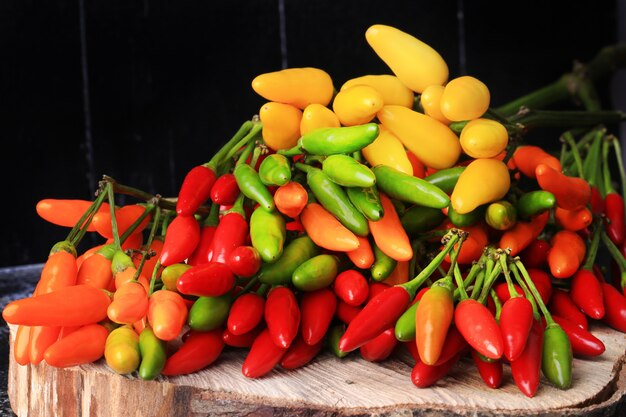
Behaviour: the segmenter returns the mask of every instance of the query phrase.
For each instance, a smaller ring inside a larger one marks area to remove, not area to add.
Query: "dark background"
[[[264,101],[249,86],[255,75],[288,67],[313,66],[327,70],[338,87],[351,77],[391,72],[365,42],[364,31],[374,23],[388,24],[410,33],[434,47],[449,64],[451,77],[468,74],[478,77],[490,87],[494,107],[550,82],[571,69],[574,60],[589,61],[601,47],[620,40],[619,1],[532,1],[504,3],[481,1],[380,1],[370,0],[318,1],[273,0],[185,1],[161,0],[4,0],[0,2],[0,139],[2,143],[2,243],[0,247],[0,267],[44,262],[51,245],[66,236],[68,230],[44,222],[35,212],[35,204],[43,198],[92,198],[98,180],[105,173],[122,183],[165,196],[174,196],[188,168],[206,161],[238,128],[242,122],[256,113]],[[615,107],[616,82],[610,80],[600,87],[604,106]],[[556,141],[557,137],[531,137],[534,141]]]

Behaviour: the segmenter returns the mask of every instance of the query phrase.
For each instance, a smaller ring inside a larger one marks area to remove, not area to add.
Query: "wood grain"
[[[506,365],[503,386],[495,391],[482,382],[469,357],[459,362],[449,375],[430,388],[418,389],[411,383],[410,374],[413,360],[403,349],[383,363],[369,363],[354,353],[341,360],[325,352],[304,368],[292,372],[277,368],[265,377],[254,380],[246,379],[240,371],[246,351],[229,349],[209,368],[191,375],[175,377],[160,377],[155,381],[143,381],[133,376],[121,376],[111,372],[103,361],[88,365],[63,369],[52,368],[43,363],[35,366],[19,366],[11,359],[9,370],[9,395],[13,409],[18,416],[235,416],[243,415],[268,416],[357,416],[362,415],[395,416],[467,415],[478,416],[613,416],[626,414],[626,335],[598,325],[591,330],[606,344],[606,352],[598,358],[574,360],[573,386],[565,391],[554,388],[544,378],[535,398],[527,398],[516,388]]]

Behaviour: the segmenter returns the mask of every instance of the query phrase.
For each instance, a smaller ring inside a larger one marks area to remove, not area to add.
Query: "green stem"
[[[157,230],[160,219],[161,214],[161,210],[157,205],[152,205],[153,209],[156,207],[153,221],[145,247],[146,248],[143,253],[141,259],[134,276],[133,280],[138,280],[144,265],[151,255],[149,254],[151,246]]]
[[[233,297],[233,301],[239,297],[240,296],[250,291],[257,283],[259,279],[258,275],[256,275],[251,278],[250,279],[248,283]]]
[[[626,260],[617,246],[613,243],[604,230],[600,230],[600,234],[602,241],[612,257],[620,269],[621,274],[622,273],[626,272]]]
[[[610,169],[609,162],[609,158],[610,144],[608,140],[604,140],[602,143],[602,159],[600,164],[601,166],[602,176],[605,194],[615,193],[614,187],[613,187]]]
[[[581,268],[586,270],[593,271],[593,266],[595,262],[597,255],[599,247],[600,237],[600,232],[603,228],[602,220],[603,219],[599,218],[594,221],[595,225],[592,235],[592,237],[589,248],[588,248],[585,260]]]
[[[246,163],[247,160],[250,155],[255,148],[255,143],[253,142],[249,142],[239,156],[236,163],[236,166],[238,166]]]
[[[577,96],[582,103],[584,108],[589,111],[596,111],[601,110],[601,106],[599,98],[595,87],[592,81],[588,77],[584,77],[579,84],[577,92]]]
[[[503,115],[508,116],[515,114],[523,107],[538,108],[542,108],[559,101],[567,99],[570,95],[568,86],[571,76],[572,75],[566,74],[554,82],[548,85],[516,99],[496,109],[497,112]]]
[[[114,246],[115,246],[117,250],[121,250],[121,245],[116,217],[115,208],[115,203],[113,187],[107,185],[107,190],[108,202],[110,207],[111,221],[111,225],[114,242]]]
[[[230,158],[235,153],[260,131],[262,127],[261,123],[257,121],[246,121],[241,126],[234,136],[221,147],[219,151],[215,153],[211,159],[207,163],[203,164],[206,167],[211,169],[215,172],[221,163],[225,160]]]
[[[496,263],[490,275],[485,277],[485,281],[483,285],[479,299],[477,301],[482,304],[486,304],[489,293],[494,283],[499,276],[501,272],[501,268],[499,263]],[[499,257],[501,255],[495,255]]]
[[[531,304],[533,311],[533,316],[536,320],[540,320],[540,313],[534,298],[531,293],[528,287],[521,276],[514,264],[510,264],[510,269],[513,273],[516,280],[522,289],[524,293],[526,298]]]
[[[111,186],[107,183],[104,189],[100,188],[98,195],[87,211],[84,213],[71,230],[67,236],[66,240],[71,242],[74,247],[78,246],[88,227],[91,223],[96,213],[97,213],[108,194],[106,190]]]
[[[496,290],[490,289],[489,293],[495,306],[495,318],[498,323],[501,315],[502,308],[502,304],[500,300],[495,291]]]
[[[575,142],[572,134],[570,131],[566,131],[561,137],[570,147],[574,158],[576,168],[577,168],[579,178],[584,178],[583,163],[578,149]]]
[[[454,267],[454,276],[457,288],[455,290],[453,296],[454,299],[457,299],[457,295],[460,300],[465,300],[469,298],[469,297],[465,288],[466,283],[463,278],[459,267],[457,263]]]
[[[577,110],[571,111],[535,110],[528,110],[519,113],[511,118],[511,122],[520,125],[522,130],[528,130],[541,127],[566,128],[595,126],[601,124],[613,124],[626,120],[626,116],[623,112],[617,111],[598,111],[594,112]]]
[[[619,173],[620,177],[622,196],[626,191],[626,171],[623,163],[621,147],[619,139],[612,135],[611,134],[610,139],[613,145]]]
[[[144,211],[128,228],[120,237],[120,243],[123,244],[126,240],[137,228],[144,220],[147,217],[155,210],[157,204],[146,204]]]
[[[150,281],[149,292],[149,296],[153,294],[155,289],[155,285],[157,280],[158,272],[161,267],[161,265],[160,260],[157,260],[153,269]]]
[[[519,297],[520,296],[515,287],[510,276],[510,274],[507,265],[507,261],[506,256],[500,256],[499,259],[500,265],[506,281],[509,294],[511,298]]]
[[[540,295],[522,262],[519,258],[514,261],[515,268],[516,267],[522,275],[529,289],[536,301],[538,306],[546,320],[546,325],[554,325],[555,323],[551,316]]]

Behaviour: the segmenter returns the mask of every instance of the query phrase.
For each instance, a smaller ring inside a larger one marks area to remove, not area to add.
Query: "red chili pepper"
[[[199,239],[195,249],[192,253],[187,260],[187,263],[192,266],[204,264],[210,262],[211,258],[211,251],[212,242],[216,232],[217,226],[213,225],[206,225],[201,227]]]
[[[217,178],[215,173],[211,168],[201,165],[192,168],[186,175],[179,190],[176,208],[177,214],[189,216],[194,214],[197,209],[209,198],[211,190]]]
[[[503,371],[503,365],[501,360],[486,361],[472,348],[471,353],[473,361],[477,368],[481,377],[485,384],[491,388],[495,389],[501,386]]]
[[[359,272],[355,270],[349,269],[338,274],[335,279],[333,286],[335,294],[342,300],[348,304],[354,306],[361,305],[368,298],[369,292],[369,286],[366,278]]]
[[[559,207],[555,207],[554,214],[557,225],[564,229],[572,231],[579,231],[588,227],[593,222],[593,215],[591,210],[586,207],[582,207],[574,210],[567,210]]]
[[[605,208],[604,213],[606,216],[606,230],[609,237],[613,243],[619,246],[624,242],[625,230],[624,218],[625,214],[624,200],[621,195],[615,192],[611,192],[605,195]]]
[[[511,159],[515,161],[515,166],[526,176],[530,178],[536,178],[536,169],[539,164],[545,164],[559,171],[562,169],[559,159],[550,154],[540,147],[532,145],[527,145],[525,146],[521,146],[516,149]]]
[[[254,329],[263,319],[265,304],[265,298],[256,293],[247,293],[238,297],[231,306],[227,322],[227,329],[234,335],[242,335]]]
[[[549,302],[547,306],[550,312],[550,313],[567,319],[583,329],[588,330],[588,324],[587,317],[574,302],[571,297],[569,292],[562,289],[556,288],[553,292]]]
[[[166,231],[164,244],[161,252],[160,261],[163,266],[168,266],[173,264],[182,262],[192,255],[200,240],[200,227],[194,216],[177,215],[174,219],[168,226]]]
[[[270,336],[276,345],[287,350],[298,333],[301,318],[301,314],[296,297],[290,288],[283,286],[278,286],[271,289],[267,296],[264,311],[264,317],[267,324]]]
[[[548,303],[552,294],[553,288],[551,279],[549,274],[542,269],[534,268],[527,268],[527,271],[531,279],[535,285],[544,303]]]
[[[534,239],[519,255],[523,264],[528,268],[537,268],[542,267],[546,264],[547,260],[547,254],[550,248],[550,244],[546,240],[540,239]]]
[[[457,304],[454,314],[454,320],[455,324],[467,342],[476,350],[481,354],[490,359],[499,359],[503,353],[503,341],[501,332],[497,322],[487,307],[474,299],[469,298],[463,300]],[[420,303],[424,302],[423,299]]]
[[[266,328],[263,322],[259,324],[259,325],[252,330],[246,333],[239,335],[235,335],[228,330],[228,328],[224,329],[222,335],[222,339],[227,346],[238,348],[250,348],[260,333]]]
[[[367,298],[366,302],[368,302],[382,292],[390,288],[391,286],[387,284],[382,282],[370,281],[369,286],[368,298]]]
[[[300,332],[305,343],[311,345],[315,345],[322,340],[326,334],[337,308],[337,298],[333,292],[328,288],[323,288],[318,290],[303,293],[300,300],[300,307],[301,315]]]
[[[396,320],[402,315],[411,302],[411,298],[406,289],[400,286],[393,286],[375,296],[374,296],[352,320],[348,325],[346,331],[339,341],[339,349],[344,352],[348,352],[356,349],[371,340],[390,327],[394,325]]]
[[[522,353],[526,345],[527,339],[532,327],[533,319],[533,310],[532,305],[528,299],[523,296],[508,299],[503,305],[499,321],[503,342],[503,353],[505,358],[510,361],[517,359]]]
[[[593,214],[600,214],[604,213],[605,207],[605,202],[600,192],[596,186],[591,185],[591,196],[590,201],[591,209]]]
[[[221,330],[217,329],[206,332],[202,332],[191,330],[188,333],[183,343],[177,351],[168,358],[161,373],[166,376],[170,376],[188,374],[198,371],[210,365],[218,358],[222,351],[224,346]]]
[[[270,334],[269,328],[265,328],[255,339],[246,357],[242,366],[242,371],[243,375],[249,378],[257,378],[267,374],[278,364],[286,353],[288,349],[277,345]]]
[[[320,340],[315,344],[309,344],[305,342],[303,338],[299,335],[296,338],[288,350],[282,358],[279,365],[285,369],[295,369],[305,365],[315,358],[324,346],[324,341]]]
[[[545,164],[539,164],[535,170],[537,180],[541,189],[551,192],[556,197],[557,206],[569,210],[575,210],[585,206],[590,202],[591,196],[591,188],[588,182],[581,178],[568,176],[557,170]]]
[[[523,250],[540,235],[548,221],[549,217],[549,210],[534,216],[528,222],[524,221],[519,221],[510,229],[505,231],[501,236],[499,243],[499,247],[504,249],[509,248],[511,256],[515,256]]]
[[[463,336],[454,324],[451,324],[448,330],[445,340],[444,345],[442,349],[438,359],[434,365],[440,365],[446,362],[455,356],[455,355],[463,353],[469,345]]]
[[[516,385],[525,396],[529,397],[533,397],[539,387],[542,359],[543,339],[544,329],[542,324],[538,321],[534,320],[526,345],[523,352],[517,359],[510,361],[511,373]]]
[[[438,365],[428,365],[420,360],[417,361],[411,372],[411,379],[414,385],[420,388],[425,388],[431,386],[446,375],[451,370],[461,357],[461,354],[457,354],[446,362]]]
[[[605,306],[605,314],[602,321],[611,327],[623,333],[626,333],[626,297],[619,292],[616,288],[606,283],[601,284],[603,294],[603,298]]]
[[[583,356],[599,356],[605,351],[605,347],[604,343],[590,332],[581,328],[576,324],[567,319],[553,314],[552,316],[553,320],[561,326],[569,338],[572,349],[574,355]]]
[[[502,303],[506,303],[511,297],[508,286],[506,282],[497,282],[493,287],[494,290],[499,299]],[[514,287],[518,294],[525,295],[523,290],[518,284],[513,284]]]
[[[213,238],[210,251],[211,255],[211,262],[227,263],[229,257],[234,249],[245,244],[249,229],[248,223],[242,213],[234,211],[228,213],[221,217]]]
[[[336,317],[343,323],[348,324],[355,318],[362,309],[362,307],[358,306],[352,306],[344,302],[343,300],[339,299],[337,303],[336,313]]]
[[[217,297],[228,293],[234,288],[235,282],[235,278],[229,267],[223,263],[213,262],[194,266],[188,269],[178,278],[177,285],[177,289],[181,294],[210,297]]]
[[[602,290],[600,283],[593,272],[589,270],[580,268],[576,273],[571,280],[570,295],[574,303],[588,316],[595,319],[600,319],[604,316],[605,312]]]
[[[378,362],[383,361],[391,355],[398,344],[399,343],[395,335],[395,330],[393,326],[382,333],[359,348],[361,356],[366,360],[372,362]]]
[[[262,264],[262,259],[258,250],[252,246],[246,245],[237,247],[233,250],[228,258],[227,263],[228,266],[233,273],[239,277],[245,278],[249,278],[258,272]]]
[[[214,204],[227,205],[233,205],[240,192],[234,174],[229,172],[224,174],[217,178],[212,187],[210,193],[211,200]]]

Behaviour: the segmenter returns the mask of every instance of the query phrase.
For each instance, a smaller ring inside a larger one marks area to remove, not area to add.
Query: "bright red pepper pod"
[[[286,353],[288,349],[277,345],[270,334],[269,328],[265,328],[255,339],[246,357],[242,366],[242,371],[243,375],[249,378],[257,378],[265,375],[271,371],[281,360]]]
[[[602,292],[602,286],[592,271],[585,269],[580,269],[573,277],[571,281],[570,294],[573,301],[587,316],[596,319],[601,319],[605,314],[605,310]]]
[[[499,299],[502,303],[506,303],[511,297],[508,286],[507,282],[497,282],[493,287],[494,290]],[[523,290],[518,284],[512,284],[519,295],[525,295]]]
[[[604,213],[605,209],[605,202],[600,192],[596,186],[591,186],[591,194],[590,203],[593,214],[600,214]]]
[[[551,278],[549,274],[545,271],[541,269],[537,268],[527,268],[527,271],[536,288],[540,294],[543,302],[546,304],[548,303],[552,294],[553,288]]]
[[[606,283],[602,283],[603,297],[605,308],[605,315],[602,319],[602,321],[611,327],[623,333],[626,333],[626,296],[622,295],[616,288]]]
[[[236,212],[229,212],[221,217],[213,238],[210,249],[211,257],[212,262],[227,263],[231,253],[238,247],[246,244],[246,240],[249,232],[249,225],[245,218],[240,214]]]
[[[454,321],[456,326],[470,346],[489,359],[499,359],[502,355],[504,350],[502,336],[500,329],[494,317],[486,306],[473,299],[465,299],[457,304],[454,315]]]
[[[246,333],[239,335],[235,335],[228,330],[228,328],[224,329],[222,336],[222,340],[224,341],[225,345],[236,348],[250,348],[253,344],[257,337],[266,327],[263,322],[261,324],[252,330]]]
[[[588,331],[581,328],[574,323],[564,318],[554,315],[552,315],[553,320],[561,326],[569,338],[572,349],[574,355],[591,357],[591,356],[600,356],[606,349],[603,342]]]
[[[349,324],[358,314],[362,310],[362,306],[352,306],[344,302],[343,300],[339,299],[337,302],[336,314],[335,315],[339,320],[345,324]]]
[[[184,215],[177,215],[168,226],[166,233],[164,242],[160,257],[160,263],[164,266],[168,266],[173,264],[182,262],[192,255],[200,240],[200,228],[199,224],[193,215],[186,216]]]
[[[212,241],[214,237],[217,226],[204,226],[201,227],[199,240],[194,251],[187,260],[187,264],[194,266],[196,265],[208,263],[211,259],[211,252],[210,252]]]
[[[312,345],[316,345],[323,340],[334,316],[337,308],[337,298],[330,288],[323,288],[315,291],[307,292],[301,295],[300,304],[301,318],[300,331],[302,338],[306,344]]]
[[[485,359],[472,348],[471,353],[473,361],[477,368],[481,377],[485,384],[491,388],[495,389],[500,387],[502,383],[503,369],[503,365],[501,360],[486,361]]]
[[[558,288],[553,291],[552,296],[548,305],[547,306],[550,312],[555,315],[565,318],[574,323],[583,329],[588,330],[588,322],[587,317],[574,302],[571,297],[569,292]]]
[[[289,349],[281,359],[280,364],[284,369],[294,369],[302,367],[312,361],[322,349],[324,345],[324,341],[322,340],[313,345],[306,343],[302,337],[298,335]]]
[[[448,361],[438,365],[428,365],[419,360],[416,363],[411,372],[411,379],[414,385],[419,388],[425,388],[431,386],[446,375],[447,375],[461,357],[461,354],[457,354],[450,359]]]
[[[231,306],[227,322],[227,329],[234,335],[242,335],[254,329],[263,319],[265,304],[265,298],[255,293],[247,293],[238,297]]]
[[[195,266],[185,271],[179,278],[177,282],[177,288],[180,293],[190,295],[209,297],[215,297],[227,294],[234,288],[235,283],[235,279],[233,274],[228,266],[224,264],[215,262],[208,262],[210,263]]]
[[[233,205],[238,196],[240,191],[235,178],[234,174],[229,172],[224,174],[217,178],[212,187],[210,193],[211,201],[216,204],[225,205]]]
[[[523,394],[530,398],[534,397],[539,386],[541,369],[544,327],[539,321],[534,320],[525,348],[521,355],[516,359],[510,362],[512,376],[517,386]]]
[[[233,273],[239,277],[245,278],[249,278],[258,272],[262,264],[262,259],[257,249],[252,246],[243,245],[236,248],[231,252],[227,260],[227,264]]]
[[[193,215],[198,208],[209,198],[211,189],[216,180],[216,175],[214,171],[207,167],[201,165],[193,168],[187,173],[179,190],[176,206],[176,211],[178,215],[188,216]]]
[[[222,332],[219,328],[208,332],[202,332],[191,330],[181,346],[177,351],[168,358],[161,373],[166,376],[170,376],[188,374],[198,371],[212,364],[219,356],[223,350],[224,344],[222,337]]]
[[[458,354],[462,354],[469,346],[467,342],[463,336],[459,331],[454,324],[451,324],[446,335],[445,341],[442,349],[438,359],[435,363],[434,366],[440,365],[446,362]]]
[[[353,269],[349,269],[338,274],[335,278],[333,286],[336,296],[348,304],[354,306],[361,305],[367,298],[369,294],[369,286],[366,278],[359,272]]]
[[[607,234],[613,243],[619,246],[624,242],[625,232],[624,218],[625,214],[624,200],[621,195],[611,192],[606,195],[604,213],[606,217],[606,230]]]
[[[503,304],[500,316],[500,327],[502,335],[504,348],[503,353],[505,358],[510,361],[517,359],[522,353],[525,347],[533,322],[533,310],[532,305],[527,298],[522,296],[511,298]]]
[[[394,327],[386,330],[376,337],[360,347],[359,350],[362,357],[366,360],[372,362],[378,362],[383,361],[391,355],[399,342],[396,337]]]
[[[522,261],[526,268],[538,268],[542,267],[546,264],[547,260],[547,254],[550,248],[550,244],[546,240],[540,239],[535,239],[520,253],[520,257]]]
[[[290,288],[282,286],[278,286],[271,289],[267,296],[264,311],[264,316],[271,338],[276,345],[287,350],[298,333],[301,319],[301,314],[296,297]]]

